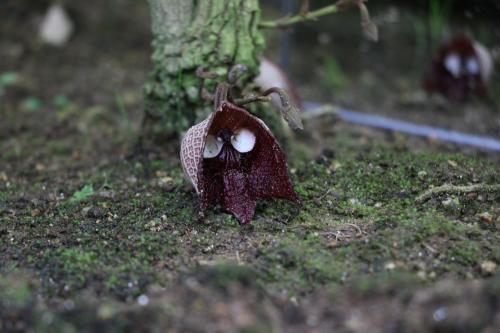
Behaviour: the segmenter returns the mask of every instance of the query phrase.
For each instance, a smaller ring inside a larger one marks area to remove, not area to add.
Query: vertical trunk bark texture
[[[205,118],[212,110],[210,106],[198,96],[198,81],[195,72],[199,66],[222,75],[226,74],[229,67],[235,64],[245,64],[249,69],[250,73],[243,85],[249,82],[258,72],[259,61],[264,45],[264,40],[257,27],[260,17],[260,9],[258,0],[150,0],[154,49],[152,57],[154,68],[145,86],[145,112],[143,126],[143,136],[146,140],[177,139],[189,126]],[[215,82],[210,82],[208,88],[212,89]]]

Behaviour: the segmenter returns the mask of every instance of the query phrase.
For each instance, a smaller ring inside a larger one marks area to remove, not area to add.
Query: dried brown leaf
[[[360,11],[361,19],[361,24],[363,32],[366,37],[367,38],[372,41],[378,41],[378,29],[371,19],[370,16],[368,9],[364,3],[360,2],[358,5]]]

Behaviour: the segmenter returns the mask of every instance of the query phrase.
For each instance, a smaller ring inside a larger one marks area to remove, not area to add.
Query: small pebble
[[[84,207],[81,212],[83,216],[87,216],[88,213],[92,207]]]
[[[496,270],[497,266],[497,265],[495,262],[491,261],[485,261],[483,262],[482,262],[480,267],[481,271],[481,274],[484,276],[490,276],[494,274]]]
[[[426,178],[427,174],[428,175],[426,171],[419,171],[418,174],[417,173],[419,179],[423,179]]]
[[[385,269],[391,271],[389,270],[394,270],[396,268],[396,264],[393,262],[389,262],[385,264]]]
[[[132,175],[132,176],[127,177],[126,180],[127,182],[131,184],[135,184],[137,182],[137,178],[136,177]]]
[[[40,39],[45,43],[56,46],[60,46],[65,44],[69,39],[74,29],[73,24],[69,16],[64,9],[62,5],[55,3],[50,6],[40,26],[39,35]]]
[[[41,215],[41,211],[38,209],[33,209],[31,212],[31,216],[33,217],[37,217]]]
[[[493,219],[492,215],[487,212],[486,212],[479,214],[479,218],[483,221],[487,223],[491,223],[493,220]]]
[[[433,318],[437,323],[446,319],[448,315],[448,309],[445,307],[439,307],[433,314]]]
[[[138,304],[142,306],[146,306],[149,302],[149,300],[148,296],[147,296],[143,294],[144,295],[140,295],[137,300]]]
[[[105,191],[101,191],[98,193],[100,197],[105,198],[112,198],[116,195],[115,194],[113,191],[103,190]]]
[[[456,198],[449,197],[447,198],[441,202],[444,207],[451,208],[455,209],[459,207],[460,203],[460,201]]]

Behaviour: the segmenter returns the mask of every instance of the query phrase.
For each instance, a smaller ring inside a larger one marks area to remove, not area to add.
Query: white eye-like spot
[[[234,148],[239,152],[242,153],[246,153],[250,151],[254,148],[256,140],[256,138],[254,134],[249,130],[244,128],[237,130],[231,138],[231,143]]]
[[[461,66],[461,62],[460,58],[457,54],[453,53],[446,57],[444,61],[444,65],[447,71],[452,74],[456,78],[460,76]]]
[[[203,155],[204,158],[213,158],[217,156],[220,152],[221,151],[223,146],[223,142],[219,140],[216,139],[215,136],[211,135],[207,135],[206,139],[205,144]]]
[[[476,75],[480,73],[480,68],[477,59],[473,57],[471,57],[467,59],[466,64],[466,69],[468,73],[472,75]]]

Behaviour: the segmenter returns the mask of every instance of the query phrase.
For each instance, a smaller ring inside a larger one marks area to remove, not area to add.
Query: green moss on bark
[[[245,64],[249,69],[249,73],[240,84],[245,87],[258,72],[259,61],[264,47],[264,40],[257,27],[261,15],[258,0],[230,0],[192,1],[150,0],[154,38],[153,46],[154,50],[152,57],[154,67],[144,88],[145,96],[145,114],[143,126],[144,137],[156,139],[161,138],[178,138],[188,127],[205,118],[212,111],[211,106],[198,97],[198,80],[195,73],[196,69],[201,66],[224,77],[231,66],[235,64]],[[215,82],[208,81],[208,90],[213,89]]]

